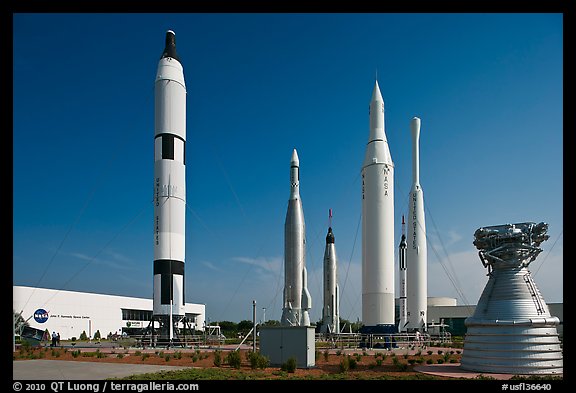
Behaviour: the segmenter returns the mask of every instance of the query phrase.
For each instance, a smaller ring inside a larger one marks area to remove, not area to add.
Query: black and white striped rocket
[[[399,318],[398,331],[402,332],[406,331],[406,325],[408,324],[407,313],[407,279],[406,252],[407,246],[405,230],[405,226],[404,215],[402,217],[402,234],[398,252],[399,258],[399,281],[400,285],[399,292]]]
[[[285,281],[283,301],[283,311],[281,319],[281,326],[310,326],[310,319],[308,311],[311,307],[311,297],[307,287],[307,273],[305,261],[306,251],[305,225],[301,199],[299,192],[299,159],[295,148],[291,157],[290,175],[291,186],[285,223],[285,249],[284,253],[285,275]]]
[[[330,225],[326,238],[326,244],[323,263],[324,287],[324,301],[322,313],[322,323],[320,333],[340,333],[339,302],[339,286],[337,280],[337,259],[335,247],[335,238]]]
[[[170,321],[170,339],[172,339],[172,325],[178,318],[185,316],[184,280],[185,252],[185,219],[186,197],[185,168],[186,114],[186,90],[182,65],[176,51],[174,31],[169,30],[166,34],[166,45],[158,64],[155,86],[155,124],[154,147],[154,225],[153,312],[154,317]]]

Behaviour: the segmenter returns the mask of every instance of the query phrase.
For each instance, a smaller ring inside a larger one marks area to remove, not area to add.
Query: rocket
[[[395,325],[394,251],[394,168],[385,132],[384,115],[384,102],[376,80],[369,108],[370,133],[361,172],[362,176],[362,319],[365,326],[388,325]]]
[[[388,325],[394,325],[394,171],[394,167],[384,128],[384,101],[376,80],[370,103],[370,135],[366,149],[366,153],[362,167],[362,321],[365,326]]]
[[[174,323],[185,316],[184,280],[185,250],[185,217],[186,195],[185,169],[186,113],[186,90],[182,65],[175,46],[175,33],[169,29],[166,34],[165,48],[158,63],[155,85],[155,95],[154,174],[154,232],[153,241],[154,247],[153,288],[153,316],[169,327],[169,336],[172,340]]]
[[[299,160],[296,149],[294,148],[290,165],[290,194],[285,222],[285,247],[284,251],[285,281],[283,300],[283,310],[281,320],[281,326],[310,326],[310,319],[308,311],[311,307],[311,297],[307,287],[307,273],[305,263],[306,247],[304,215],[299,190]]]
[[[335,238],[330,225],[326,238],[326,244],[323,263],[324,287],[323,298],[322,323],[320,333],[340,333],[339,303],[339,286],[337,280],[337,260],[335,248]]]
[[[402,332],[406,331],[407,319],[407,299],[406,295],[407,291],[406,282],[407,277],[406,264],[406,253],[407,245],[405,231],[405,227],[404,214],[402,217],[402,233],[401,240],[399,246],[399,266],[400,282],[399,305],[399,318],[398,331]]]
[[[414,117],[411,121],[411,126],[413,161],[413,182],[410,193],[409,200],[408,239],[408,245],[406,253],[407,271],[407,315],[408,319],[407,330],[412,331],[418,330],[422,332],[426,331],[427,313],[427,252],[426,231],[424,211],[423,191],[419,182],[419,142],[421,121],[418,117]]]

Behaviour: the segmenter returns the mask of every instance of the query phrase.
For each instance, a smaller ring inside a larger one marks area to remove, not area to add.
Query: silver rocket
[[[299,191],[299,161],[296,149],[294,149],[291,160],[290,171],[290,179],[291,185],[285,224],[285,246],[284,251],[285,281],[283,301],[283,311],[281,319],[281,326],[310,326],[310,319],[308,311],[311,307],[311,297],[307,287],[307,274],[305,261],[306,251],[305,226],[302,204]]]
[[[370,134],[361,173],[362,173],[362,319],[365,326],[388,325],[395,325],[394,251],[394,168],[385,132],[384,115],[384,102],[376,80],[370,104]]]
[[[337,260],[335,248],[335,238],[330,225],[326,239],[326,244],[323,263],[324,283],[324,300],[322,314],[322,323],[320,333],[340,333],[339,302],[339,286],[337,280]]]
[[[408,323],[406,327],[408,331],[426,331],[427,327],[426,323],[427,319],[427,252],[426,231],[424,210],[423,191],[419,182],[419,141],[421,121],[418,117],[414,117],[411,121],[411,126],[413,161],[413,184],[410,192],[409,203],[408,232],[408,245],[406,254],[407,270],[407,311]]]
[[[405,231],[405,225],[404,216],[402,216],[402,233],[401,240],[399,246],[399,271],[400,275],[399,279],[400,283],[399,300],[399,317],[398,332],[406,332],[406,326],[408,322],[407,317],[407,299],[406,295],[407,291],[406,282],[407,278],[406,263],[406,253],[407,245]]]
[[[166,34],[166,44],[158,64],[155,82],[155,124],[154,147],[154,224],[153,315],[170,330],[165,332],[172,340],[173,333],[172,328],[177,321],[185,316],[184,280],[185,248],[185,217],[186,195],[185,169],[186,113],[186,90],[182,65],[176,51],[174,31],[169,30]]]

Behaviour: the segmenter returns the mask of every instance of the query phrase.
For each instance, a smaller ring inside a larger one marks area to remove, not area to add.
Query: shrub
[[[222,354],[220,350],[216,350],[214,353],[214,364],[216,367],[220,367],[221,366],[222,358]]]
[[[410,365],[414,365],[416,363],[416,359],[408,359],[408,362]]]
[[[450,359],[450,363],[457,363],[457,360],[455,359]]]
[[[170,354],[166,354],[164,357],[165,361],[168,362],[169,362],[171,358]]]
[[[433,353],[433,351],[432,350],[428,350],[427,353],[428,355],[432,355]]]
[[[433,362],[433,360],[429,358],[429,359],[426,360],[427,365],[428,364],[432,364]]]
[[[260,368],[261,369],[268,367],[269,363],[269,359],[265,356],[257,352],[251,352],[248,354],[250,363],[252,369]]]
[[[349,360],[349,366],[351,370],[353,370],[357,368],[358,357],[355,358],[353,357],[348,356]]]
[[[117,355],[117,358],[122,359],[124,356],[124,354],[120,353]]]
[[[443,364],[444,362],[445,361],[441,358],[437,359],[437,361],[438,364]]]
[[[329,353],[328,350],[326,350],[323,352],[324,360],[325,361],[327,362],[329,357]]]
[[[349,370],[350,366],[350,357],[348,356],[344,356],[346,357],[343,357],[339,364],[339,368],[341,373],[347,372]]]
[[[142,360],[145,361],[150,355],[149,353],[146,353],[142,354]]]
[[[141,356],[141,351],[137,350],[138,351],[135,351],[134,355],[137,356]]]
[[[382,366],[383,360],[381,359],[376,359],[376,365],[378,366]]]
[[[232,367],[238,369],[240,369],[241,363],[241,356],[240,352],[236,351],[230,351],[227,356],[226,359],[227,363]]]
[[[296,365],[297,363],[295,358],[294,357],[290,357],[285,363],[281,365],[281,369],[282,371],[286,371],[289,373],[294,373],[296,369]]]
[[[85,331],[84,330],[80,336],[80,340],[82,341],[84,341],[88,340],[88,337]]]

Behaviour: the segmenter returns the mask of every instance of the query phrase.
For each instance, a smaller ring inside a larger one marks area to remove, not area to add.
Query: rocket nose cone
[[[168,30],[166,33],[165,46],[165,48],[162,54],[161,58],[170,57],[180,61],[179,57],[176,51],[175,34],[172,30]]]
[[[296,149],[294,149],[293,152],[291,160],[291,165],[299,166],[299,160],[298,155]]]
[[[376,80],[374,87],[372,96],[371,101],[383,101],[383,100],[379,86],[378,82]]]
[[[420,131],[421,122],[420,118],[416,117],[414,117],[411,121],[411,132],[413,137],[415,138],[419,137]]]
[[[331,227],[329,227],[328,232],[326,238],[326,242],[327,244],[331,243],[335,243],[335,238]]]

